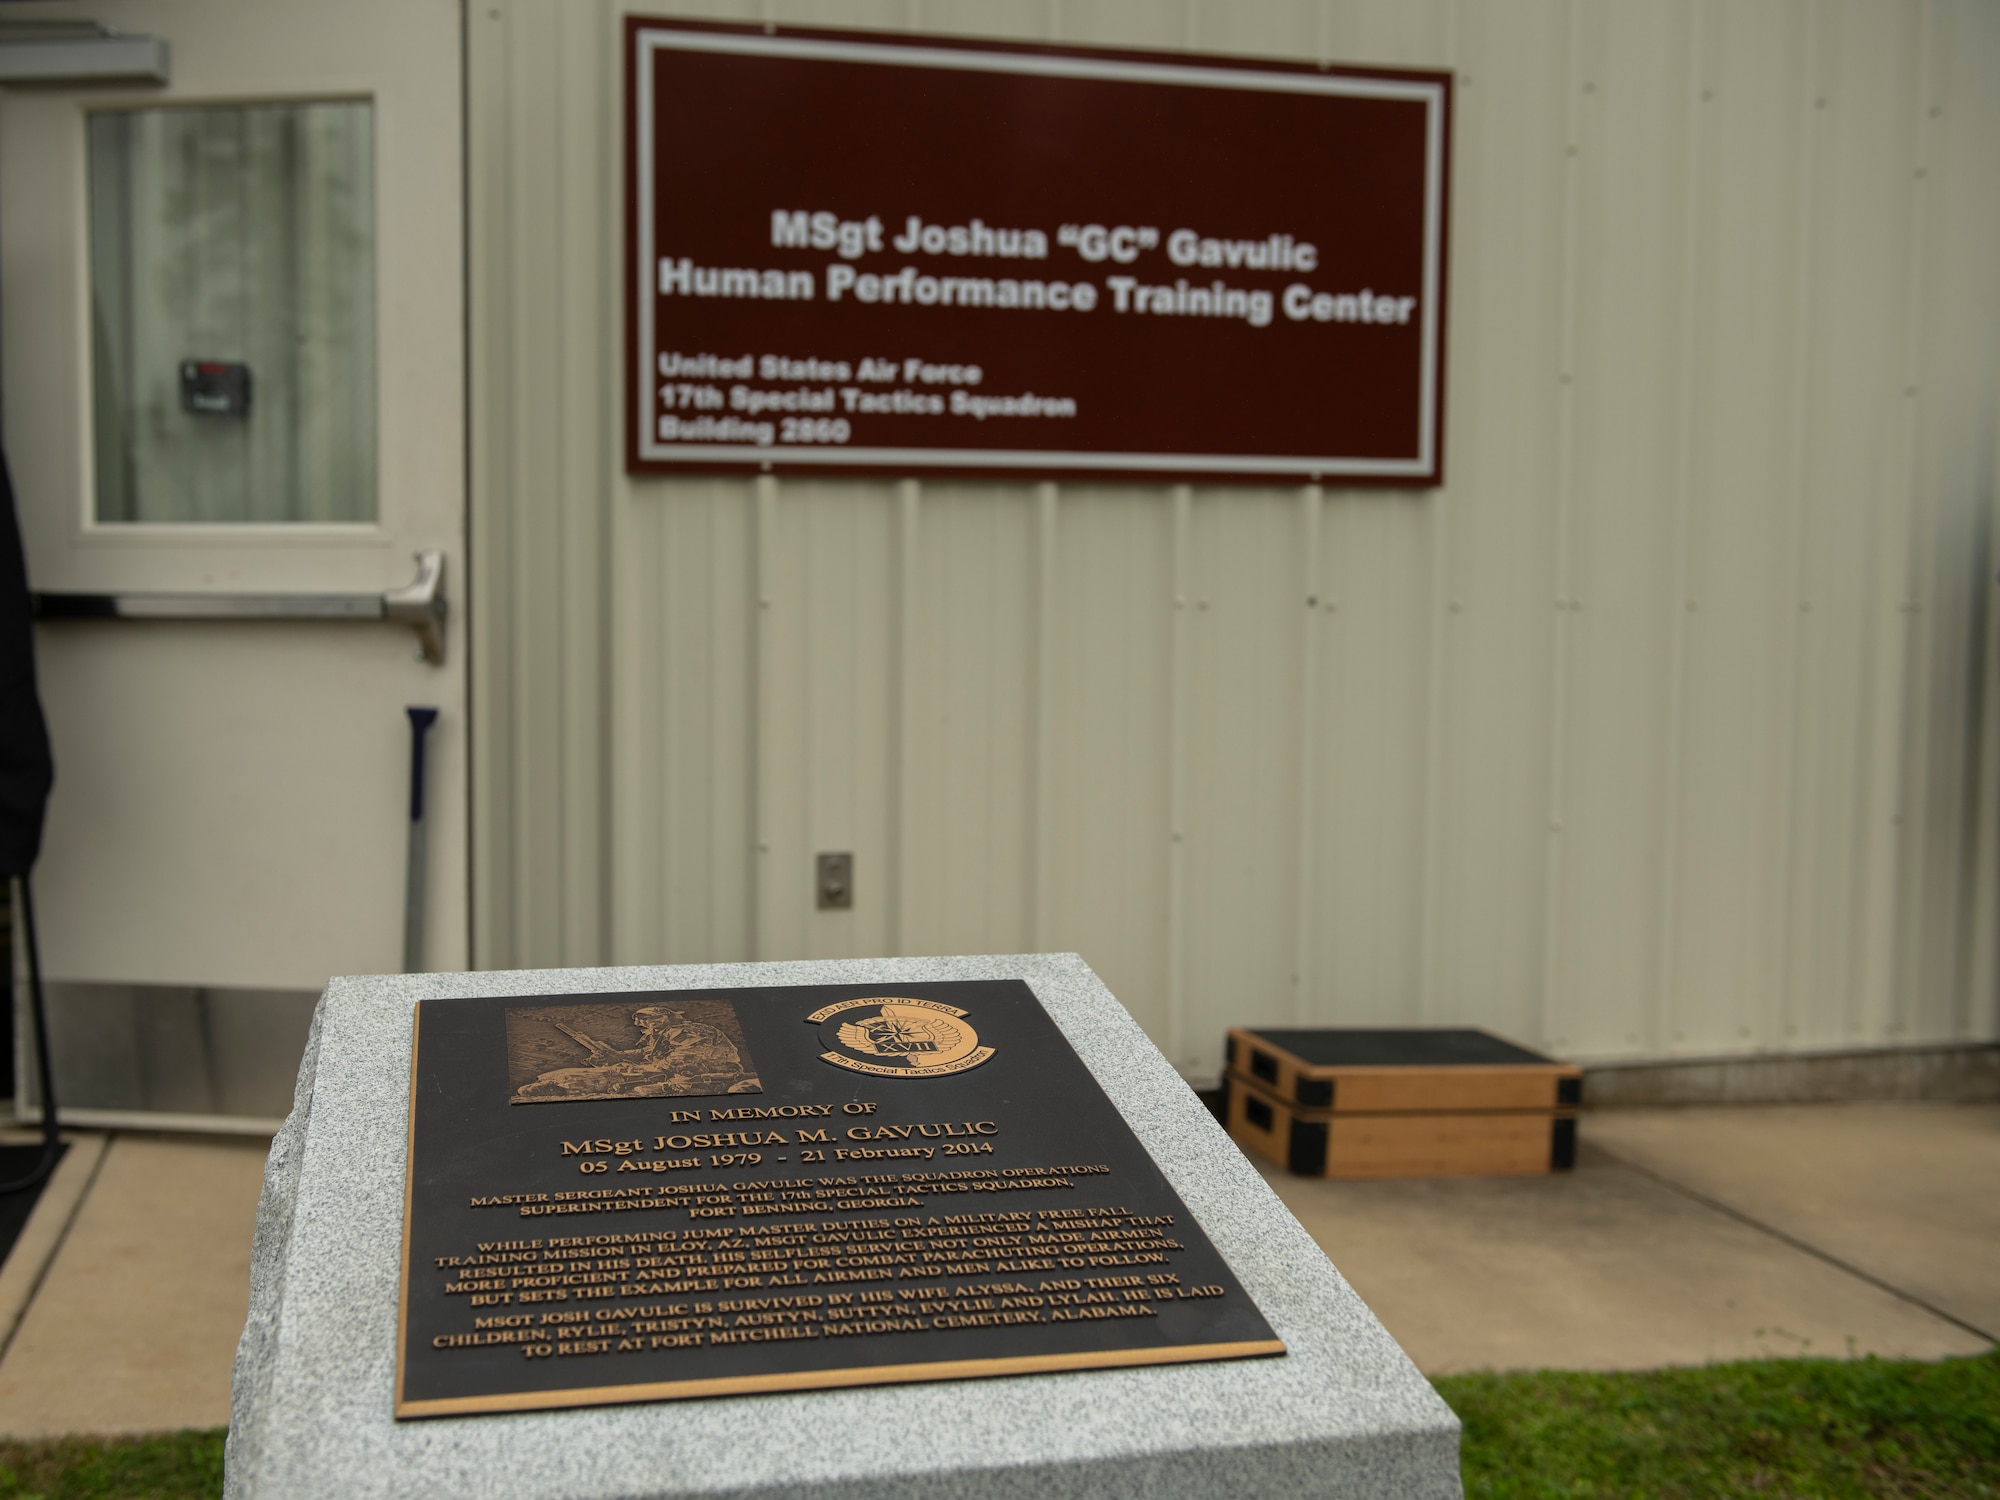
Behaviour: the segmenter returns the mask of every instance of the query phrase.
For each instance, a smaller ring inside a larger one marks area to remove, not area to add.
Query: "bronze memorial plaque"
[[[416,1013],[395,1414],[407,1418],[1277,1355],[1282,1343],[1027,985],[1012,980],[423,1000]]]

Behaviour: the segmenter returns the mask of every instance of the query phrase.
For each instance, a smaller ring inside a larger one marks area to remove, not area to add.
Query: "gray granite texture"
[[[1458,1421],[1123,1008],[1077,955],[1057,954],[386,976],[334,980],[319,1005],[290,1116],[270,1152],[254,1247],[250,1312],[236,1361],[224,1493],[231,1497],[729,1497],[744,1500],[1052,1500],[1056,1497],[1442,1497],[1459,1495]],[[391,1419],[413,1003],[421,998],[996,978],[1027,981],[1290,1349],[1280,1358],[405,1422]]]

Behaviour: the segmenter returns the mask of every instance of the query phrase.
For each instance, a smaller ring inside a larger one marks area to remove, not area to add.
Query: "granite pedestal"
[[[1205,1500],[1219,1495],[1457,1497],[1458,1421],[1117,1001],[1075,954],[381,976],[334,980],[316,1014],[291,1116],[273,1143],[258,1217],[250,1311],[236,1361],[224,1494],[304,1500],[314,1496],[738,1497],[744,1500],[1043,1500],[1081,1496]],[[413,1005],[425,998],[1002,978],[1024,979],[1052,1015],[1290,1350],[1279,1358],[406,1422],[391,1419]]]

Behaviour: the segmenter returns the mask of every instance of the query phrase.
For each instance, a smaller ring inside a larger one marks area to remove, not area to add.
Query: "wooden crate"
[[[1225,1125],[1240,1146],[1299,1175],[1335,1178],[1372,1178],[1469,1175],[1532,1175],[1572,1169],[1576,1154],[1576,1118],[1571,1110],[1471,1110],[1364,1114],[1302,1109],[1238,1074],[1223,1079]]]
[[[1575,1065],[1560,1063],[1481,1031],[1470,1029],[1349,1029],[1327,1030],[1232,1028],[1227,1035],[1228,1067],[1239,1077],[1302,1110],[1361,1114],[1574,1109],[1581,1101],[1582,1073]]]

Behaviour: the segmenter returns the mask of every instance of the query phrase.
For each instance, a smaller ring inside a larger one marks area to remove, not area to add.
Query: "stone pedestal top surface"
[[[236,1359],[224,1493],[231,1497],[472,1496],[505,1500],[718,1497],[746,1500],[1040,1500],[1074,1496],[1204,1500],[1220,1495],[1457,1497],[1458,1421],[1115,998],[1076,954],[1043,954],[405,975],[335,979],[320,1001],[289,1120],[273,1143],[257,1220],[250,1312]],[[1015,978],[1028,983],[1288,1347],[1284,1357],[415,1421],[392,1419],[414,1003],[433,998]]]

